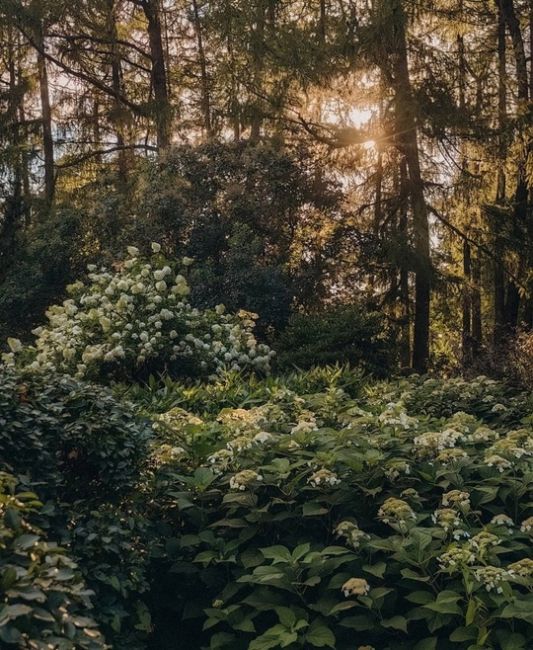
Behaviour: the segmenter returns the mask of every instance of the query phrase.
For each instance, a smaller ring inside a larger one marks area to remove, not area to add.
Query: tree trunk
[[[44,163],[44,197],[46,207],[50,207],[53,201],[55,188],[54,159],[54,149],[52,123],[52,116],[49,91],[48,75],[46,61],[44,54],[46,47],[42,25],[40,26],[38,36],[37,66],[41,106],[41,116]]]
[[[318,28],[319,36],[319,40],[322,45],[325,45],[326,37],[326,20],[327,16],[326,7],[326,0],[320,0],[320,4],[319,29]]]
[[[411,363],[411,310],[409,284],[409,270],[407,262],[407,257],[409,237],[408,230],[408,203],[409,193],[407,169],[405,159],[402,159],[400,163],[400,216],[398,226],[401,240],[405,248],[405,253],[402,257],[399,282],[400,288],[401,322],[400,363],[403,368],[408,368]]]
[[[256,0],[256,11],[255,28],[252,33],[252,64],[253,72],[254,90],[257,96],[251,107],[252,112],[251,121],[250,139],[253,143],[259,141],[261,134],[261,128],[263,119],[262,110],[262,103],[258,98],[262,89],[262,81],[264,64],[265,10],[265,5],[264,0]]]
[[[529,21],[530,51],[530,87],[529,96],[533,101],[533,0],[529,0]]]
[[[518,99],[521,106],[525,106],[529,98],[529,81],[524,41],[519,20],[516,14],[513,0],[500,0],[502,12],[512,40],[515,63],[518,93]],[[522,241],[525,234],[524,230],[527,226],[528,216],[528,195],[529,195],[524,158],[518,161],[517,184],[514,200],[512,231],[516,246]],[[509,281],[507,291],[507,302],[505,310],[507,334],[511,334],[517,329],[521,299],[519,288],[514,282]],[[523,249],[518,249],[517,253],[519,258],[519,269],[517,275],[522,275],[528,261],[525,257]]]
[[[472,289],[472,350],[475,358],[481,350],[483,343],[482,316],[481,309],[481,261],[478,254],[472,259],[472,280],[473,284]]]
[[[159,150],[166,150],[170,144],[171,122],[171,109],[167,81],[167,75],[162,33],[159,0],[143,0],[142,5],[143,11],[147,20],[151,63],[151,80],[154,98],[157,145]]]
[[[496,202],[497,206],[503,206],[506,198],[506,175],[505,170],[506,148],[507,99],[506,44],[506,27],[505,18],[499,0],[497,0],[498,10],[498,116],[499,142],[499,156]],[[492,227],[496,260],[493,264],[494,304],[494,320],[493,341],[496,346],[501,345],[503,341],[505,332],[505,272],[504,249],[502,239],[502,229],[499,214],[494,214]]]
[[[116,142],[118,149],[118,171],[119,179],[122,184],[126,183],[128,168],[128,160],[126,151],[124,148],[125,143],[124,132],[124,119],[123,119],[125,108],[122,101],[122,71],[120,54],[117,41],[118,37],[117,31],[116,12],[115,0],[108,0],[107,27],[108,35],[110,42],[110,50],[111,82],[114,96],[113,101],[113,116],[112,120],[115,133]]]
[[[471,250],[469,242],[463,241],[463,285],[462,308],[462,358],[463,368],[468,368],[472,363],[473,358],[472,351],[472,298],[471,294],[472,280],[472,271]]]
[[[203,36],[202,27],[197,0],[192,0],[193,12],[193,20],[197,43],[200,69],[201,87],[201,107],[203,118],[205,132],[208,140],[212,140],[213,132],[211,118],[211,107],[209,77],[207,70],[207,65],[203,41]]]
[[[525,51],[524,41],[521,29],[520,22],[516,13],[513,0],[500,0],[502,12],[508,29],[510,34],[514,53],[517,81],[519,102],[528,102],[529,92],[529,82],[527,66],[527,59]]]
[[[406,25],[407,19],[403,5],[403,0],[390,0],[393,22],[393,50],[392,54],[394,79],[396,126],[400,148],[405,157],[408,169],[414,236],[414,245],[417,261],[415,280],[415,305],[412,367],[418,372],[423,373],[428,370],[429,354],[431,281],[432,270],[430,248],[428,211],[425,196],[420,163],[416,117],[416,106],[412,91],[408,63]]]

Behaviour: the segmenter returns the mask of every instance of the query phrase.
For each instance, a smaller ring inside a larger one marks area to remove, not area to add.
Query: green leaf
[[[381,620],[381,625],[384,627],[399,630],[407,633],[407,621],[405,617],[397,615],[387,619]]]
[[[268,650],[279,647],[283,648],[288,646],[292,643],[296,642],[298,637],[297,633],[289,631],[286,627],[280,624],[277,624],[272,627],[262,635],[251,642],[249,646],[249,650]]]
[[[415,604],[423,605],[433,601],[433,596],[430,592],[420,591],[415,591],[405,596],[406,600]]]
[[[279,545],[265,548],[259,548],[265,559],[273,560],[273,564],[284,563],[290,563],[292,559],[292,555],[287,547]]]
[[[517,599],[512,603],[506,606],[502,612],[501,617],[505,619],[512,618],[525,621],[530,624],[533,624],[533,598],[525,598],[523,599]]]
[[[279,606],[274,608],[279,618],[281,624],[288,628],[292,628],[292,627],[296,621],[296,617],[294,613],[290,608],[286,607]]]
[[[379,578],[383,578],[385,571],[387,566],[385,562],[379,562],[373,565],[364,565],[363,568],[364,571],[373,575]]]
[[[477,628],[473,626],[469,627],[463,627],[458,628],[451,633],[449,638],[453,642],[461,642],[472,641],[476,639],[478,634]]]
[[[437,637],[428,637],[418,642],[413,648],[413,650],[436,650],[438,641]]]
[[[458,615],[462,615],[462,610],[456,602],[462,598],[461,594],[451,591],[444,591],[439,593],[435,601],[425,604],[424,607],[425,608],[440,614]]]
[[[292,553],[292,557],[293,561],[297,561],[303,558],[310,550],[310,545],[309,543],[305,543],[297,546]]]
[[[335,648],[336,639],[332,631],[327,627],[321,623],[314,621],[310,627],[306,634],[306,641],[315,647],[323,648],[324,647]]]
[[[329,511],[320,504],[316,502],[305,502],[302,508],[302,513],[304,517],[318,516],[322,516],[327,514]]]
[[[376,623],[370,617],[363,615],[359,615],[355,616],[351,616],[341,620],[339,624],[344,627],[345,627],[359,631],[368,631],[374,629]]]

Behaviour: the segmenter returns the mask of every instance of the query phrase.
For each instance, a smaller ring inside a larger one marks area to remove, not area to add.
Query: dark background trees
[[[202,306],[219,302],[260,312],[263,336],[279,334],[293,314],[320,314],[340,305],[359,304],[364,311],[382,313],[383,328],[393,337],[398,364],[424,371],[430,363],[473,366],[533,322],[532,106],[533,68],[531,53],[533,14],[532,0],[434,0],[430,2],[335,0],[281,2],[277,0],[76,0],[67,2],[4,0],[0,3],[0,303],[2,332],[27,331],[89,261],[111,260],[125,243],[142,245],[159,240],[174,254],[194,257],[195,300]]]

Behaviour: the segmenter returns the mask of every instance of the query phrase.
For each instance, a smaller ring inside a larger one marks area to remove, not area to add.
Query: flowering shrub
[[[533,561],[531,557],[533,442],[528,396],[483,378],[469,382],[414,379],[370,385],[364,395],[352,397],[337,383],[306,395],[278,384],[243,406],[236,404],[215,414],[216,396],[197,413],[186,410],[197,404],[196,397],[156,418],[152,485],[156,519],[181,534],[164,544],[156,561],[161,608],[170,601],[169,613],[180,611],[182,636],[186,648],[267,650],[271,648],[374,648],[382,650],[526,649],[533,630]],[[162,445],[170,445],[176,452],[157,453]]]
[[[530,395],[482,378],[469,382],[419,378],[366,385],[339,368],[261,380],[232,374],[203,385],[184,386],[170,381],[130,390],[144,414],[152,410],[151,433],[106,390],[69,378],[3,369],[0,378],[0,461],[26,469],[56,501],[47,505],[47,528],[64,541],[89,589],[95,592],[94,607],[75,599],[77,621],[68,633],[102,630],[110,645],[119,649],[247,650],[335,648],[389,650],[527,650],[533,630],[533,557],[533,438]],[[10,514],[11,504],[36,498],[18,491],[8,504],[4,518],[7,536],[0,539],[0,594],[8,608],[13,595],[1,566],[17,525],[24,546],[37,527],[33,520]],[[9,621],[9,634],[29,633],[32,613]],[[25,576],[24,593],[40,589],[40,571]],[[36,545],[28,548],[31,558],[39,558]]]
[[[20,353],[30,369],[66,372],[80,378],[114,374],[120,376],[133,375],[147,369],[152,371],[166,368],[178,372],[214,375],[227,368],[238,370],[245,368],[267,371],[273,354],[268,347],[257,342],[253,334],[255,314],[241,311],[236,315],[226,313],[223,304],[212,310],[200,310],[193,307],[187,298],[190,288],[186,279],[187,268],[193,260],[184,257],[180,266],[169,261],[161,252],[160,245],[153,243],[153,255],[149,259],[141,257],[136,247],[128,247],[128,258],[110,270],[89,265],[88,282],[78,281],[67,288],[70,296],[62,305],[54,305],[47,310],[48,324],[35,330],[36,340],[34,350],[22,350],[15,339],[9,341],[13,354]],[[9,363],[13,358],[8,354],[4,358]]]

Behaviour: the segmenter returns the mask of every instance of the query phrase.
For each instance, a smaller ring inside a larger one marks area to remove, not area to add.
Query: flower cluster
[[[414,438],[414,444],[417,449],[420,456],[425,457],[437,456],[441,452],[446,449],[456,447],[457,443],[463,439],[463,433],[452,428],[448,428],[441,432],[428,432]]]
[[[223,306],[204,311],[194,308],[188,300],[190,289],[186,277],[186,268],[191,259],[183,259],[180,266],[171,262],[161,254],[159,244],[152,244],[153,256],[143,259],[135,247],[128,247],[129,258],[109,270],[88,265],[88,283],[78,281],[67,288],[70,297],[60,305],[51,306],[47,312],[48,325],[35,329],[36,341],[30,366],[32,370],[57,370],[83,377],[98,375],[103,369],[132,372],[148,363],[161,365],[188,360],[193,363],[199,373],[215,375],[228,368],[235,370],[246,368],[268,371],[273,352],[266,346],[257,342],[253,334],[256,315],[241,310],[237,315],[227,314]]]
[[[525,558],[509,565],[507,569],[510,575],[529,580],[533,579],[533,560],[530,558]]]
[[[322,485],[327,486],[333,487],[341,482],[335,473],[327,469],[323,468],[313,473],[309,478],[309,483],[314,487],[318,487]]]
[[[356,549],[366,540],[370,539],[370,536],[359,528],[356,522],[347,520],[339,523],[335,529],[334,532],[337,537],[345,538],[346,542],[351,548]]]
[[[352,596],[364,596],[368,594],[370,590],[370,585],[365,579],[361,578],[351,578],[343,584],[341,589],[343,593],[346,598]]]
[[[255,483],[264,480],[262,476],[256,472],[252,470],[243,470],[233,476],[230,480],[230,488],[236,490],[244,491],[251,485]]]
[[[521,532],[528,533],[532,531],[533,531],[533,517],[529,517],[521,523],[521,527],[520,528]]]
[[[468,492],[457,490],[452,490],[442,495],[442,502],[443,506],[453,508],[457,508],[462,511],[468,511],[470,508],[470,496]]]
[[[442,508],[435,511],[432,516],[432,521],[439,526],[446,532],[452,531],[458,528],[462,523],[460,518],[456,511],[450,508]]]
[[[438,559],[440,567],[443,571],[447,571],[451,573],[461,569],[463,567],[474,564],[476,561],[476,556],[475,554],[469,545],[460,546],[454,545],[448,548]]]
[[[481,567],[475,571],[475,577],[485,588],[489,592],[495,590],[498,594],[503,592],[502,584],[508,582],[511,577],[510,572],[500,567],[488,566]]]
[[[416,515],[407,502],[397,498],[391,497],[386,500],[380,508],[378,512],[378,518],[386,524],[404,526],[410,521],[416,521]]]

